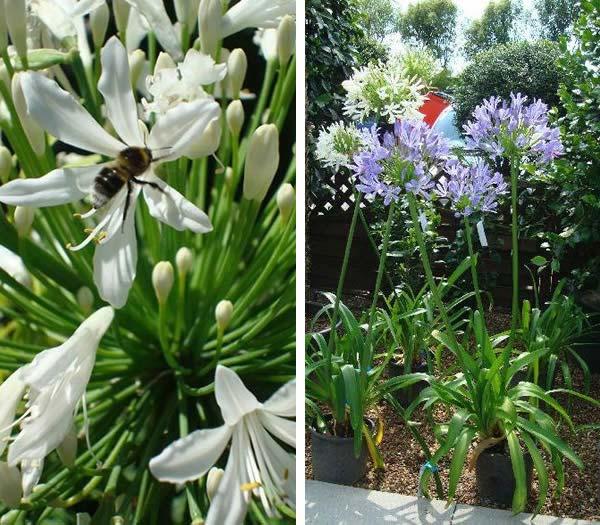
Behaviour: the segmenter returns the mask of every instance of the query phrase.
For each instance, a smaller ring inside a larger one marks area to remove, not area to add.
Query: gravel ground
[[[541,511],[542,514],[600,521],[600,431],[585,431],[572,436],[565,427],[562,437],[569,442],[583,461],[585,469],[581,472],[569,462],[565,462],[565,487],[560,497],[548,499]],[[371,489],[413,495],[417,494],[418,472],[425,460],[423,452],[406,427],[390,406],[384,403],[371,416],[381,415],[386,426],[383,442],[380,447],[386,464],[385,471],[375,471],[370,468],[366,475],[356,486]],[[458,485],[457,502],[476,505],[484,504],[477,498],[474,472],[465,470]],[[570,413],[576,426],[591,423],[600,423],[600,410],[582,401],[574,401]],[[509,317],[505,312],[496,312],[490,316],[488,328],[493,333],[506,328]],[[600,399],[600,375],[593,375],[590,395],[595,399]],[[310,452],[310,434],[307,432],[306,465],[306,478],[312,478],[312,472]],[[440,474],[446,490],[449,464],[449,457],[440,463]],[[427,425],[423,424],[422,433],[431,448],[435,450],[436,446],[434,437]],[[534,476],[529,508],[530,513],[534,509],[537,497],[537,480]],[[582,389],[582,376],[577,369],[572,368],[574,383]],[[449,419],[442,412],[435,415],[440,421]],[[430,489],[435,496],[435,488],[432,480]],[[414,419],[419,422],[422,414],[416,414]],[[555,481],[551,479],[551,489],[555,488]]]

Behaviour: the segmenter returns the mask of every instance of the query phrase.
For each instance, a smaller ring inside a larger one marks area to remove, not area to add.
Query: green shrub
[[[520,92],[531,97],[540,98],[551,107],[559,103],[558,92],[560,74],[557,62],[561,52],[558,45],[547,41],[533,42],[518,42],[500,45],[476,55],[457,80],[455,92],[455,106],[459,127],[466,122],[477,105],[484,99],[494,95],[507,98],[511,92]]]

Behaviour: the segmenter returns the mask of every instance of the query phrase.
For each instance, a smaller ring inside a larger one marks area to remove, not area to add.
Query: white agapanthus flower
[[[342,85],[347,93],[344,105],[344,113],[354,121],[363,122],[370,119],[385,120],[391,124],[400,119],[412,120],[424,118],[419,111],[426,99],[425,93],[426,88],[418,78],[409,78],[400,67],[381,63],[367,66],[360,69],[355,69],[352,78],[343,82]]]
[[[173,443],[150,462],[150,471],[161,481],[179,484],[198,479],[206,474],[220,458],[231,441],[229,456],[223,477],[219,482],[217,491],[212,497],[211,504],[205,525],[236,525],[243,523],[251,495],[258,497],[269,517],[277,516],[276,505],[279,501],[295,506],[295,456],[284,449],[272,436],[295,448],[295,422],[285,418],[295,417],[296,397],[295,380],[282,387],[264,403],[260,403],[252,393],[246,388],[237,374],[224,366],[218,365],[215,376],[215,396],[225,424],[218,428],[199,430]]]
[[[0,244],[0,268],[10,275],[11,277],[24,286],[28,288],[32,288],[32,282],[30,274],[25,266],[21,257],[14,253],[4,246]]]
[[[315,155],[323,166],[338,169],[351,163],[353,155],[364,145],[363,133],[353,124],[346,124],[340,121],[320,130],[316,145]]]
[[[109,307],[104,307],[93,314],[80,325],[71,337],[59,346],[42,352],[35,357],[32,362],[20,368],[0,385],[0,455],[8,448],[7,461],[0,464],[0,500],[12,506],[19,502],[21,495],[27,497],[38,483],[42,473],[45,457],[62,445],[72,432],[76,410],[85,392],[95,363],[96,353],[100,341],[112,322],[114,311]],[[17,410],[26,393],[28,393],[25,414],[15,421]],[[13,429],[20,423],[20,431],[12,438]],[[15,486],[15,482],[20,482],[21,488]]]
[[[190,102],[211,96],[202,87],[222,81],[227,73],[227,64],[217,64],[213,58],[194,49],[190,49],[181,63],[177,64],[173,62],[155,71],[154,75],[146,77],[146,88],[151,97],[151,101],[141,100],[148,118],[152,113],[161,115],[183,102]],[[161,60],[165,63],[166,59]]]
[[[146,148],[162,161],[173,160],[183,156],[193,157],[203,148],[199,141],[208,125],[220,115],[219,105],[210,97],[178,105],[159,117],[147,136],[138,121],[136,104],[132,91],[126,50],[117,38],[113,36],[102,50],[102,74],[98,87],[105,101],[108,118],[122,141],[108,134],[70,94],[60,89],[56,83],[37,73],[27,73],[21,81],[31,116],[48,132],[60,140],[77,148],[115,158],[130,148]],[[137,257],[137,244],[134,221],[137,198],[142,191],[151,216],[180,231],[186,229],[199,233],[211,231],[212,227],[208,216],[154,174],[154,163],[149,165],[144,173],[123,186],[107,203],[80,216],[86,219],[99,212],[101,219],[86,239],[72,250],[82,249],[93,240],[98,241],[94,258],[94,279],[101,297],[115,307],[120,308],[125,304],[136,273]],[[93,166],[57,169],[38,179],[16,179],[0,187],[0,201],[10,205],[37,207],[55,206],[80,200],[94,192],[98,185],[96,180],[103,167],[110,167],[110,163]]]
[[[278,45],[278,31],[274,28],[270,28],[266,29],[259,29],[254,33],[253,41],[255,45],[259,46],[262,56],[268,61],[276,60],[278,57],[277,43]]]

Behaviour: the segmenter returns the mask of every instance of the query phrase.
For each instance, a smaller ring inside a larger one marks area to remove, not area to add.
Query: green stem
[[[443,303],[439,289],[435,282],[428,255],[427,249],[421,229],[418,216],[416,199],[413,194],[408,193],[408,199],[410,212],[413,223],[413,229],[418,242],[421,257],[428,285],[430,289],[436,306],[439,310],[445,325],[452,344],[456,347],[457,343],[456,337],[453,329],[446,309]]]
[[[464,219],[466,237],[470,260],[471,273],[476,299],[478,309],[483,320],[484,318],[484,309],[480,291],[477,269],[476,267],[477,263],[474,253],[471,226],[469,219],[466,215]]]
[[[329,351],[332,351],[336,334],[336,327],[339,314],[339,306],[342,294],[349,262],[353,240],[362,200],[362,193],[354,190],[355,205],[346,243],[343,261],[337,288],[332,321],[332,328],[329,343]]]
[[[512,207],[511,211],[512,217],[512,296],[511,323],[510,344],[514,346],[519,315],[519,243],[518,220],[518,177],[520,166],[520,159],[516,155],[510,158],[511,180],[511,203]]]
[[[392,201],[389,206],[388,216],[384,233],[382,249],[380,256],[379,266],[377,275],[375,288],[369,315],[369,324],[367,338],[367,347],[373,356],[374,353],[372,348],[373,342],[373,336],[374,332],[373,328],[378,298],[386,262],[392,223],[396,203]]]

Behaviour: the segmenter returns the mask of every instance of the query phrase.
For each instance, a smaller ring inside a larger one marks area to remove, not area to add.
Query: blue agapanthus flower
[[[533,103],[527,104],[528,98],[519,93],[515,94],[511,93],[509,102],[498,97],[492,97],[482,102],[473,112],[473,120],[469,121],[464,127],[467,137],[467,147],[482,151],[494,158],[506,157],[516,154],[528,156],[531,161],[541,164],[550,162],[564,153],[558,128],[549,126],[548,113],[548,106],[538,99],[534,99]]]
[[[477,212],[488,213],[497,211],[499,197],[508,192],[508,186],[501,174],[490,169],[487,163],[480,158],[472,165],[464,164],[454,158],[446,163],[446,174],[440,177],[434,192],[443,200],[447,200],[451,208],[455,213],[457,217],[467,217]]]
[[[444,136],[432,129],[424,121],[404,120],[395,124],[393,133],[380,134],[375,126],[364,131],[365,148],[355,155],[352,168],[358,179],[356,189],[372,197],[383,197],[385,205],[389,205],[392,201],[396,202],[404,191],[429,199],[431,191],[434,187],[433,174],[443,168],[450,155],[450,144]]]

